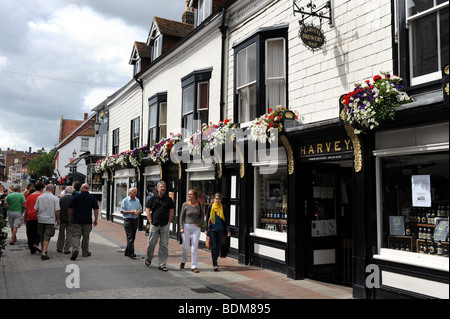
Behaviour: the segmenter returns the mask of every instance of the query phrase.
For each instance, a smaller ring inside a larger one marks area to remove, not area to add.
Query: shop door
[[[352,171],[350,167],[345,167],[344,163],[335,162],[337,164],[314,164],[307,170],[309,174],[306,206],[307,236],[307,276],[314,279],[343,284],[351,284],[352,254],[352,222],[353,218],[352,199]]]

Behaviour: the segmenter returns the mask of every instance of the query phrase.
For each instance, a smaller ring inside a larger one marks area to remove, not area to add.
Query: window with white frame
[[[212,1],[214,0],[199,0],[198,3],[198,7],[196,11],[197,15],[197,25],[199,25],[207,18],[211,15],[212,11]]]
[[[182,125],[186,133],[192,134],[201,128],[202,124],[207,124],[209,117],[209,81],[211,77],[211,70],[202,70],[200,71],[195,71],[182,79],[183,99],[183,106],[182,104],[183,114]]]
[[[114,130],[112,135],[112,154],[118,154],[119,152],[119,128],[118,128]]]
[[[130,149],[132,150],[138,148],[140,145],[139,141],[140,137],[140,119],[139,117],[134,119],[131,122],[131,138]]]
[[[449,1],[437,0],[424,0],[418,1],[405,0],[406,28],[408,29],[409,55],[409,69],[411,85],[415,85],[441,79],[441,69],[449,63],[449,8]]]
[[[81,151],[85,151],[83,152],[89,151],[89,138],[83,137],[81,139]]]
[[[163,138],[167,137],[167,92],[162,92],[164,93],[159,93],[150,98],[149,99],[149,127],[148,144],[150,147],[156,143]]]
[[[269,108],[272,108],[278,105],[286,106],[287,96],[287,75],[286,51],[287,35],[287,29],[283,28],[273,28],[275,29],[259,32],[251,38],[235,47],[235,82],[236,91],[235,106],[235,122],[244,123],[251,121],[262,114],[267,113]]]

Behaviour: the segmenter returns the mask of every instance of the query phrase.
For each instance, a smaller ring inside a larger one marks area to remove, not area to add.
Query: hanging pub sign
[[[320,27],[315,26],[312,24],[303,24],[300,29],[299,32],[299,37],[307,48],[313,51],[317,51],[322,48],[326,41],[326,39],[323,32]]]

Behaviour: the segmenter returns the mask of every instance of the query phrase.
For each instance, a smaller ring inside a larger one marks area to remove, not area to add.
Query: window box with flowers
[[[202,153],[202,151],[210,151],[219,146],[224,145],[227,141],[231,143],[231,135],[230,133],[234,125],[227,119],[224,121],[219,121],[218,124],[214,124],[211,122],[208,124],[203,124],[202,129],[198,130],[195,134],[190,137],[189,149],[191,155],[198,155]]]
[[[155,162],[161,164],[167,162],[170,158],[170,152],[174,145],[180,141],[182,137],[180,133],[177,134],[171,133],[169,138],[164,138],[150,148],[150,158]]]
[[[274,108],[270,108],[268,113],[254,120],[250,126],[250,130],[253,141],[257,141],[261,143],[265,143],[267,142],[271,143],[276,140],[276,136],[273,130],[277,130],[282,121],[284,114],[288,109],[285,107],[279,105]],[[295,113],[295,120],[298,121],[299,117],[295,111],[290,110]]]
[[[344,107],[341,116],[344,122],[352,126],[355,134],[363,133],[377,128],[382,122],[394,119],[395,113],[395,108],[400,105],[412,102],[414,100],[403,91],[403,87],[400,83],[402,79],[395,75],[390,75],[389,73],[381,72],[381,75],[374,76],[373,81],[367,80],[364,85],[360,84],[355,84],[355,89],[342,97],[341,101]]]

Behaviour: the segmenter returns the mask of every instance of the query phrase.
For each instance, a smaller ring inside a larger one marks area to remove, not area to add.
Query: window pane
[[[155,144],[156,144],[157,140],[156,142],[156,128],[151,128],[149,131],[149,147],[151,147]]]
[[[256,112],[256,99],[257,101],[256,92],[256,84],[242,89],[239,92],[240,110],[239,119],[242,123],[250,121],[257,117]]]
[[[279,39],[277,40],[271,40],[267,41],[267,57],[266,74],[268,78],[275,77],[284,77],[285,73],[284,56],[284,39]]]
[[[159,122],[160,126],[163,125],[167,124],[167,103],[161,103],[160,106],[160,118]]]
[[[247,50],[241,50],[237,55],[237,87],[241,87],[247,83]]]
[[[190,135],[194,132],[193,127],[193,113],[184,116],[184,129],[186,129],[188,134]],[[186,136],[185,137],[186,139]]]
[[[441,44],[440,42],[441,48],[441,69],[447,65],[449,64],[449,10],[447,7],[447,9],[440,11],[440,38]]]
[[[408,8],[409,16],[422,12],[429,9],[433,7],[433,4],[434,0],[418,0],[410,1],[412,0],[407,0],[407,4]]]
[[[257,65],[256,50],[256,44],[252,44],[247,50],[247,57],[248,77],[248,83],[250,83],[254,81],[256,81]]]
[[[168,137],[167,136],[167,125],[160,125],[160,139]]]
[[[193,112],[194,108],[194,104],[195,100],[194,101],[195,94],[195,90],[194,85],[192,85],[183,89],[183,114],[186,114],[190,112]]]
[[[435,72],[439,70],[438,61],[437,26],[437,18],[436,14],[432,14],[417,20],[412,25],[413,56],[413,77],[416,77]]]
[[[278,105],[286,106],[285,103],[285,81],[283,80],[271,80],[267,82],[266,91],[267,89],[267,110],[268,112],[268,108],[272,108]]]
[[[208,97],[209,99],[208,92],[208,88],[209,84],[206,82],[204,83],[202,83],[198,84],[198,104],[197,109],[208,109]]]
[[[151,128],[156,126],[157,124],[157,105],[155,104],[151,106],[150,105],[149,116],[149,127]]]

